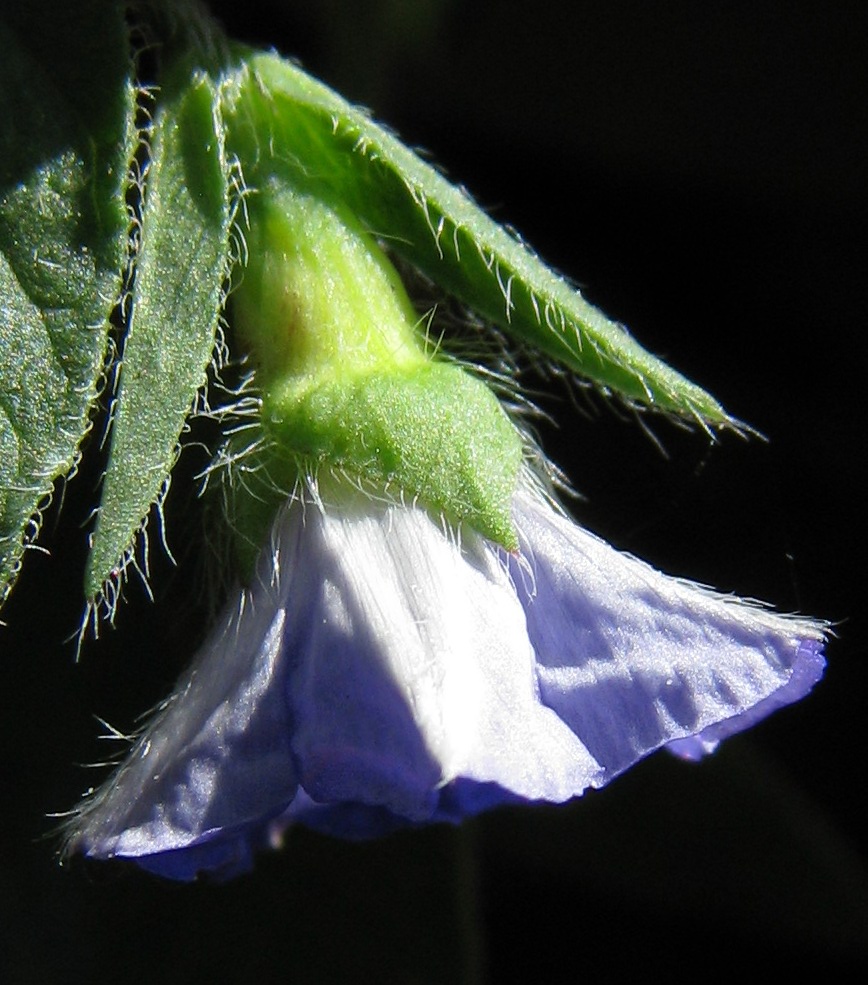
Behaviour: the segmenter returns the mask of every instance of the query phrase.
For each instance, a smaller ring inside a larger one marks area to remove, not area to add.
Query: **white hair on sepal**
[[[221,293],[214,325],[214,344],[204,383],[195,394],[180,434],[189,437],[196,420],[217,421],[225,437],[254,426],[259,418],[259,397],[252,389],[249,369],[233,382],[227,383],[226,376],[238,375],[231,361],[224,310],[232,287],[232,274],[246,259],[246,242],[243,225],[246,221],[246,187],[239,162],[233,158],[224,161],[229,189],[229,250],[223,264]],[[87,601],[77,635],[77,654],[86,635],[98,636],[101,621],[113,625],[131,570],[136,573],[149,598],[154,599],[149,583],[149,525],[154,517],[160,542],[171,563],[176,563],[167,538],[164,506],[174,471],[184,447],[209,447],[202,441],[179,440],[174,451],[169,471],[158,495],[133,537],[129,546],[96,596]],[[155,88],[142,88],[140,92],[140,121],[137,151],[133,158],[131,181],[136,193],[128,203],[131,218],[130,249],[122,306],[126,327],[133,294],[136,261],[141,244],[142,212],[146,195],[145,184],[151,156],[150,146]],[[123,351],[111,364],[111,393],[106,428],[100,440],[105,441],[116,411],[118,374],[123,362]],[[198,476],[206,487],[210,468]],[[252,442],[247,453],[255,449]]]
[[[154,522],[164,552],[172,564],[177,564],[169,542],[164,506],[171,487],[174,470],[185,447],[206,447],[204,441],[180,441],[175,447],[170,467],[156,498],[132,537],[129,545],[95,596],[87,601],[77,633],[77,659],[87,636],[98,638],[101,622],[114,626],[118,609],[125,596],[125,590],[132,572],[136,575],[148,598],[152,601],[154,597],[150,585],[150,533]],[[226,389],[213,378],[218,364],[212,361],[210,380],[196,394],[182,430],[182,435],[190,435],[192,422],[201,419],[222,421],[228,418],[239,421],[256,417],[257,413],[256,399],[249,393],[243,379],[238,390],[232,391]],[[216,389],[234,397],[232,401],[214,408],[209,401]],[[96,507],[90,516],[98,516],[100,507]],[[111,416],[116,402],[113,400],[109,412]]]
[[[540,455],[533,422],[547,421],[553,425],[554,419],[540,406],[539,399],[551,396],[551,391],[528,383],[528,377],[536,376],[543,381],[553,380],[565,389],[571,402],[578,393],[604,392],[599,386],[564,368],[528,344],[508,338],[503,330],[478,316],[473,310],[445,292],[419,270],[388,249],[386,242],[385,247],[417,309],[427,313],[418,321],[426,351],[430,354],[430,339],[437,335],[433,358],[453,362],[483,382],[493,391],[525,439],[530,438],[535,450],[531,458]]]
[[[194,422],[201,419],[218,422],[230,435],[259,417],[258,399],[244,376],[233,384],[225,384],[224,373],[231,365],[224,310],[231,290],[233,273],[246,262],[247,250],[244,228],[247,222],[246,199],[248,192],[239,161],[234,157],[223,161],[229,189],[229,249],[223,263],[221,292],[214,324],[214,343],[205,381],[194,396],[180,435],[189,435]],[[179,441],[174,451],[168,474],[157,497],[101,591],[87,603],[78,634],[78,652],[89,629],[97,636],[100,620],[113,624],[131,568],[137,573],[148,596],[154,598],[149,585],[148,528],[152,512],[157,521],[160,541],[168,557],[175,563],[166,535],[164,504],[171,485],[171,477],[184,447],[205,444],[200,441]],[[146,184],[152,156],[150,143],[153,130],[153,114],[158,86],[140,86],[137,92],[137,145],[131,163],[128,209],[130,220],[128,264],[119,308],[125,330],[128,324],[134,290],[136,263],[141,246],[142,215],[146,202]],[[109,403],[106,427],[100,439],[104,444],[116,411],[118,374],[123,362],[121,343],[115,342],[114,354],[107,371],[112,397]]]
[[[87,599],[78,628],[68,639],[76,639],[76,660],[80,659],[83,643],[89,637],[98,640],[101,624],[114,626],[119,606],[125,598],[125,590],[130,580],[130,573],[135,574],[149,601],[154,602],[154,595],[150,585],[150,526],[152,514],[155,518],[161,543],[171,564],[177,564],[166,540],[164,506],[172,481],[171,471],[166,476],[157,497],[134,534],[129,545],[93,598]],[[97,506],[90,515],[95,516],[100,512]],[[176,449],[176,461],[180,450]]]
[[[108,398],[98,443],[99,451],[104,450],[114,423],[118,404],[118,385],[123,364],[123,352],[131,317],[138,258],[141,250],[143,209],[145,203],[147,177],[152,158],[151,140],[158,86],[138,83],[134,90],[135,111],[133,139],[126,177],[125,204],[128,222],[125,263],[119,291],[111,316],[116,328],[108,334],[103,366],[97,386],[96,400],[103,396]],[[152,509],[158,517],[161,541],[172,559],[166,543],[163,505],[170,483],[168,475],[156,499],[116,565],[94,597],[86,601],[79,626],[69,639],[76,639],[76,661],[80,656],[85,637],[98,638],[101,622],[114,625],[118,608],[122,600],[130,569],[137,573],[148,597],[153,598],[148,581],[148,541],[146,528]],[[142,33],[142,42],[131,45],[136,65],[146,48],[146,42]],[[96,520],[102,507],[96,506],[88,520]],[[176,449],[173,467],[180,452]]]
[[[483,382],[495,393],[522,439],[524,464],[523,471],[533,475],[537,485],[546,490],[546,498],[563,513],[563,509],[558,503],[557,494],[577,495],[564,474],[543,452],[536,431],[536,424],[543,421],[555,424],[551,415],[540,406],[538,399],[550,395],[549,391],[527,386],[526,378],[531,372],[542,379],[557,378],[570,395],[595,389],[594,384],[563,368],[528,345],[509,339],[501,329],[482,319],[465,305],[445,293],[416,268],[390,253],[390,258],[397,268],[415,306],[429,312],[420,325],[424,323],[426,340],[437,330],[435,358],[453,363]]]
[[[416,325],[416,331],[426,355],[437,360],[452,362],[485,382],[503,401],[520,403],[522,398],[515,380],[518,373],[518,367],[510,345],[501,331],[478,317],[472,310],[444,291],[417,268],[406,261],[388,247],[388,241],[380,236],[382,246],[395,267],[414,306],[420,315]]]

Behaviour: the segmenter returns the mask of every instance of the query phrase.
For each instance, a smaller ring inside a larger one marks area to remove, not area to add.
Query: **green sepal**
[[[431,511],[459,524],[465,523],[511,552],[518,548],[511,506],[522,455],[520,437],[489,388],[458,365],[429,361],[408,371],[397,369],[352,376],[311,389],[285,409],[274,408],[263,426],[276,437],[281,447],[313,464],[341,470],[382,494],[421,500]]]
[[[371,230],[388,237],[389,246],[491,322],[606,389],[634,402],[696,420],[711,428],[735,423],[712,397],[641,347],[621,326],[611,321],[582,298],[578,291],[540,262],[530,250],[482,212],[467,196],[362,112],[291,63],[276,56],[238,49],[238,58],[244,62],[226,86],[229,147],[245,162],[245,180],[255,189],[279,173],[289,182],[313,183],[341,198]]]
[[[151,141],[152,158],[148,172],[129,328],[123,349],[119,387],[114,409],[110,451],[86,575],[86,595],[93,600],[127,556],[154,503],[163,495],[176,457],[181,433],[214,356],[216,334],[228,272],[232,210],[229,168],[225,152],[217,86],[206,72],[198,68],[178,64],[163,83]]]

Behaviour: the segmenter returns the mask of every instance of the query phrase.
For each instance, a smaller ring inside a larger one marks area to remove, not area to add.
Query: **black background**
[[[134,585],[116,626],[74,660],[86,519],[100,465],[95,451],[48,517],[40,542],[51,554],[31,553],[4,617],[2,647],[0,961],[9,981],[383,981],[453,981],[465,961],[485,980],[560,982],[641,972],[646,979],[781,970],[832,971],[857,964],[868,946],[868,891],[863,712],[866,692],[862,500],[865,342],[867,6],[820,3],[457,2],[252,2],[214,5],[232,35],[286,52],[430,154],[494,216],[518,229],[543,257],[581,285],[587,296],[769,440],[724,436],[717,442],[645,417],[668,458],[634,421],[601,401],[555,387],[538,398],[559,424],[541,429],[545,445],[584,497],[571,505],[578,519],[607,539],[671,572],[832,621],[828,676],[809,699],[771,719],[698,768],[655,757],[601,793],[558,811],[506,812],[457,832],[410,834],[363,847],[301,835],[286,851],[261,858],[255,873],[227,886],[173,886],[112,866],[57,865],[49,811],[70,807],[95,778],[73,764],[99,759],[96,713],[124,729],[165,693],[202,632],[201,595],[195,587],[201,544],[193,516],[196,451],[186,453],[170,503],[169,536],[180,566],[153,558],[154,605]],[[466,859],[459,881],[464,908],[451,915],[440,863],[457,849]]]

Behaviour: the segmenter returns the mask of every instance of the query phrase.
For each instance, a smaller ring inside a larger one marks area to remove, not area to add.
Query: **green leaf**
[[[86,595],[93,601],[121,562],[129,558],[133,540],[166,488],[177,455],[179,436],[212,360],[227,271],[231,222],[229,179],[216,86],[203,70],[179,69],[163,84],[151,142],[152,158],[147,179],[130,325],[122,356],[119,388],[113,415],[111,447],[86,577]]]
[[[486,318],[565,365],[628,400],[691,418],[711,428],[735,424],[711,396],[643,349],[622,327],[611,321],[586,302],[574,288],[542,264],[524,245],[484,214],[467,196],[361,112],[292,64],[271,54],[250,54],[230,87],[229,144],[244,163],[246,180],[254,190],[275,173],[310,184],[318,182],[334,190],[374,232],[388,237],[390,246]]]
[[[13,6],[0,17],[0,361],[0,603],[5,599],[19,570],[23,553],[38,531],[40,513],[51,494],[54,481],[73,470],[99,390],[111,314],[119,296],[127,251],[126,181],[133,144],[133,101],[126,29],[121,6],[90,0],[72,4],[42,0]]]

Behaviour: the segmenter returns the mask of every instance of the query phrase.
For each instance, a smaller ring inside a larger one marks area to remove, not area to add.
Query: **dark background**
[[[633,420],[597,399],[555,387],[538,398],[559,424],[542,430],[546,447],[585,498],[571,505],[580,522],[659,568],[832,621],[828,676],[809,699],[769,720],[698,768],[655,756],[607,789],[560,810],[502,812],[460,830],[407,834],[365,847],[294,835],[286,851],[262,857],[253,874],[227,886],[174,886],[114,866],[57,865],[49,811],[68,809],[99,776],[74,765],[101,758],[96,714],[124,729],[165,693],[203,631],[193,484],[197,452],[185,453],[170,504],[169,535],[180,566],[153,558],[154,605],[134,584],[117,624],[74,661],[86,519],[100,465],[95,451],[49,513],[40,542],[51,554],[31,553],[1,628],[0,979],[13,982],[126,981],[521,981],[560,982],[641,972],[645,980],[802,969],[811,974],[856,967],[868,949],[868,889],[863,710],[867,688],[861,500],[865,417],[857,404],[864,375],[868,198],[865,181],[868,6],[811,2],[668,3],[446,0],[291,3],[214,4],[232,35],[298,56],[306,67],[430,154],[495,217],[516,227],[542,256],[582,286],[587,296],[769,440],[709,439],[645,417],[668,458]]]

